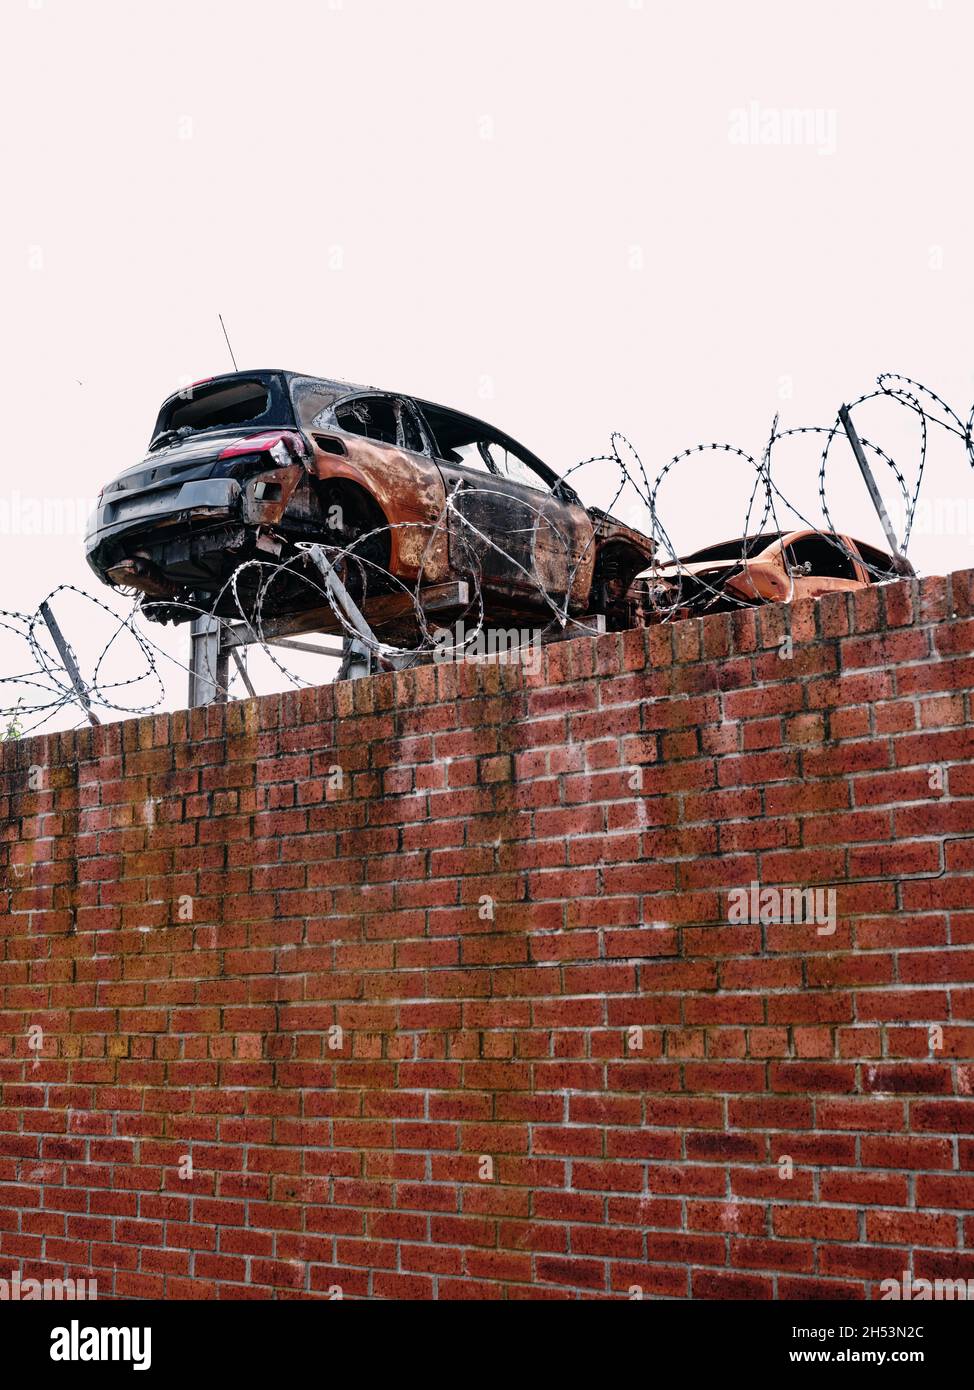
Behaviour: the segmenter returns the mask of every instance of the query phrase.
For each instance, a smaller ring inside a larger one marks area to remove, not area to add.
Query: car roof
[[[236,379],[264,378],[275,375],[289,381],[300,379],[320,382],[339,389],[342,397],[360,394],[373,394],[407,399],[422,407],[445,412],[483,427],[490,432],[506,438],[513,438],[497,427],[464,411],[419,397],[409,392],[347,381],[339,378],[322,376],[318,373],[311,373],[279,368],[253,368],[216,374],[202,379],[171,393],[163,404],[198,386],[206,386]]]
[[[729,550],[735,547],[747,548],[750,553],[756,546],[764,549],[794,532],[779,532],[753,533],[749,535],[706,545],[680,559],[684,561],[693,561],[707,558],[715,551]]]
[[[339,394],[335,404],[344,399],[362,394],[387,396],[413,401],[419,408],[439,411],[482,428],[486,432],[517,445],[531,461],[538,464],[543,474],[550,475],[549,481],[558,480],[558,475],[541,459],[512,436],[490,423],[459,409],[433,402],[404,391],[397,391],[373,385],[358,384],[317,374],[278,368],[255,368],[222,373],[197,381],[172,393],[163,402],[163,409],[172,401],[199,387],[215,385],[222,382],[278,376],[288,382],[298,379],[318,382],[337,389]]]
[[[344,400],[362,394],[395,397],[413,402],[421,409],[436,410],[473,425],[502,442],[515,446],[528,462],[551,487],[559,485],[577,501],[577,496],[566,482],[542,459],[505,431],[467,412],[424,399],[404,391],[395,391],[373,385],[358,384],[314,374],[279,368],[254,368],[219,374],[198,381],[173,393],[165,399],[160,410],[160,416],[171,402],[200,387],[236,380],[265,379],[272,376],[278,376],[288,383],[298,379],[321,383],[337,390],[338,394],[332,408]]]
[[[341,389],[343,394],[353,394],[365,391],[376,391],[378,388],[347,382],[340,379],[324,377],[316,373],[308,373],[278,368],[254,368],[222,373],[217,373],[210,377],[206,377],[178,389],[165,398],[164,405],[182,395],[188,390],[234,380],[246,380],[278,376],[288,381],[296,379],[305,379],[321,382]]]

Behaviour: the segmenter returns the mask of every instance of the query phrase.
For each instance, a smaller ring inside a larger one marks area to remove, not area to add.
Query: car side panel
[[[850,592],[863,588],[863,580],[859,578],[846,578],[835,576],[813,575],[794,575],[794,599],[821,597],[829,592]],[[854,546],[847,537],[838,535],[838,539],[845,545],[853,557],[853,566],[858,577],[862,573]],[[788,538],[778,546],[783,551],[785,545],[793,543]],[[780,562],[783,572],[785,568],[784,557],[782,553]],[[803,532],[796,539],[812,533]]]
[[[516,481],[440,459],[436,461],[454,503],[449,518],[449,544],[451,563],[457,573],[478,569],[485,588],[505,597],[516,597],[542,604],[544,594],[561,603],[570,592],[570,606],[574,608],[585,604],[590,590],[594,553],[592,524],[583,509],[566,504],[551,493]]]
[[[295,493],[304,480],[305,472],[300,464],[293,464],[260,473],[248,479],[242,487],[241,512],[245,523],[263,526],[274,526],[279,525]],[[261,488],[279,489],[279,495],[267,500],[258,495]]]
[[[390,527],[390,571],[403,582],[415,582],[422,572],[423,583],[441,583],[451,576],[443,518],[446,494],[439,471],[431,459],[391,446],[332,428],[319,431],[323,436],[341,441],[346,453],[338,456],[313,443],[309,473],[319,481],[346,480],[362,488],[375,500]]]

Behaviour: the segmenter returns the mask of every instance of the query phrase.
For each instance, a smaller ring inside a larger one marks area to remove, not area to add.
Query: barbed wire
[[[23,643],[26,669],[0,678],[0,688],[9,698],[0,708],[9,736],[32,732],[69,707],[86,717],[85,708],[128,716],[148,715],[166,702],[168,692],[161,668],[164,661],[188,674],[190,668],[151,637],[146,625],[209,618],[264,652],[283,679],[298,687],[309,684],[274,649],[268,620],[310,608],[331,609],[339,636],[366,648],[378,669],[428,661],[434,649],[443,657],[459,657],[472,648],[491,623],[491,603],[485,596],[484,570],[493,556],[524,595],[524,611],[535,619],[534,640],[598,630],[593,615],[576,604],[576,589],[590,581],[601,533],[598,519],[577,555],[553,515],[552,494],[534,503],[499,479],[489,487],[457,486],[448,492],[435,522],[377,526],[341,546],[321,540],[291,542],[286,559],[248,559],[237,566],[208,603],[136,597],[129,612],[121,614],[103,599],[72,584],[59,584],[32,614],[0,609],[0,629]],[[891,573],[850,550],[832,517],[827,480],[842,422],[781,428],[777,414],[759,457],[731,443],[696,443],[666,460],[652,480],[635,446],[620,432],[612,433],[609,452],[584,459],[569,469],[562,481],[595,464],[615,471],[613,496],[602,512],[610,517],[628,489],[649,521],[641,529],[656,553],[643,574],[641,622],[668,622],[687,614],[687,575],[661,514],[658,495],[665,480],[686,461],[710,453],[727,453],[743,461],[755,473],[746,504],[739,559],[742,568],[772,534],[786,533],[778,512],[785,510],[879,580]],[[974,404],[965,422],[936,392],[909,377],[884,372],[874,388],[851,401],[850,412],[876,399],[894,403],[918,419],[919,437],[912,488],[893,456],[873,440],[860,435],[863,450],[890,472],[903,505],[904,529],[899,551],[906,556],[925,473],[931,429],[937,427],[963,442],[968,463],[974,468]],[[51,641],[43,608],[67,593],[91,605],[114,624],[88,676],[81,674],[84,699]],[[313,562],[315,547],[355,591],[359,604],[378,594],[400,596],[406,606],[398,628],[411,629],[412,645],[396,646],[355,626]],[[789,500],[775,478],[775,448],[783,441],[802,436],[820,437],[817,486],[824,526],[809,518]],[[469,581],[470,598],[454,617],[456,640],[443,642],[444,630],[424,606],[424,585],[438,547],[448,546],[452,571]],[[418,531],[426,536],[415,583],[408,584],[373,557],[391,547],[393,532]],[[505,498],[520,512],[518,525],[498,534],[474,523],[469,504],[485,494]],[[692,578],[695,612],[754,604],[698,572]],[[236,673],[224,687],[213,671],[204,672],[221,698],[229,697]],[[112,657],[121,660],[129,673],[113,679],[104,671]],[[791,599],[794,593],[794,571],[786,550],[783,555]],[[135,643],[128,655],[120,655],[123,642]]]

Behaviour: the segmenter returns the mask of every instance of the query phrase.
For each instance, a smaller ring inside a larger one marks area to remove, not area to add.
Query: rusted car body
[[[237,372],[201,382],[164,401],[145,458],[104,488],[85,543],[88,562],[104,582],[145,595],[148,617],[179,622],[191,616],[181,603],[210,608],[240,563],[250,559],[297,561],[299,541],[317,541],[344,559],[345,573],[363,597],[389,592],[389,585],[436,586],[458,579],[473,580],[489,614],[605,613],[610,627],[626,627],[635,617],[630,591],[634,576],[651,561],[655,549],[648,538],[594,508],[585,509],[574,490],[533,454],[500,431],[469,416],[401,394],[278,370]],[[310,600],[306,585],[281,583],[267,592],[276,613],[299,608]],[[233,615],[238,599],[224,591],[215,611]]]
[[[675,616],[721,611],[768,602],[787,602],[806,597],[816,597],[831,592],[856,590],[913,572],[907,561],[847,536],[808,529],[748,536],[706,548],[640,576],[633,590],[650,614]]]

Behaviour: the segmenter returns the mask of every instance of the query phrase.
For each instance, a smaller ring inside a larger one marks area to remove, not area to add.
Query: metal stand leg
[[[247,646],[260,642],[329,657],[343,657],[338,679],[359,679],[379,670],[407,669],[417,664],[417,653],[397,650],[378,642],[365,616],[319,545],[307,551],[322,577],[330,607],[319,611],[326,624],[319,628],[307,622],[307,614],[288,619],[271,618],[264,626],[260,638],[248,622],[224,624],[210,614],[198,617],[191,623],[189,706],[193,708],[228,700],[229,661],[232,657],[250,697],[256,694],[243,658]],[[428,611],[463,611],[470,602],[467,584],[459,582],[426,591]],[[312,645],[285,634],[319,631],[336,635],[335,608],[343,617],[341,650]],[[350,628],[356,635],[347,635]]]
[[[191,709],[209,704],[226,702],[228,679],[228,653],[221,645],[221,622],[211,615],[202,615],[192,621],[188,704]]]
[[[346,639],[343,643],[343,658],[341,670],[341,678],[351,680],[362,678],[372,673],[372,653],[366,644],[356,639]]]

